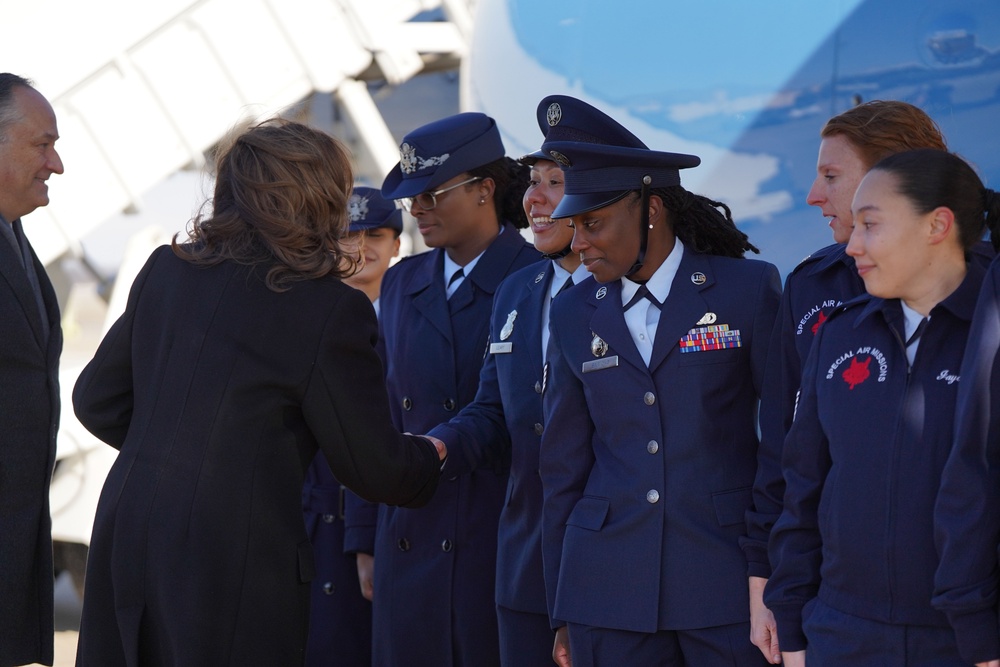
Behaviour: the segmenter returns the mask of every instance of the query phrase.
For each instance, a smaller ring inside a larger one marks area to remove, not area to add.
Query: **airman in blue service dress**
[[[640,248],[633,268],[599,276],[574,287],[553,304],[543,403],[546,422],[539,456],[543,488],[543,560],[552,627],[567,626],[574,667],[617,664],[654,666],[761,665],[764,659],[750,642],[747,565],[739,544],[756,468],[756,417],[769,337],[778,305],[780,284],[777,270],[770,264],[741,258],[746,237],[712,207],[712,212],[742,241],[729,257],[700,252],[687,217],[694,214],[670,209],[666,220],[673,248],[639,285],[637,268],[649,262],[654,200],[647,187],[665,209],[668,190],[682,191],[678,170],[699,164],[695,156],[572,142],[547,142],[542,146],[564,166],[566,194],[552,217],[570,217],[576,229],[573,249],[583,248],[580,235],[590,227],[629,223],[604,212],[640,190],[639,206],[623,208],[639,219],[627,242]],[[630,319],[633,298],[648,294],[644,330]]]
[[[448,444],[449,466],[453,472],[470,470],[509,455],[511,463],[507,492],[499,522],[496,579],[496,598],[502,666],[507,667],[551,666],[553,638],[546,605],[542,563],[541,534],[542,490],[538,472],[541,437],[544,427],[542,412],[543,328],[547,325],[551,302],[571,278],[576,284],[590,277],[582,265],[570,275],[555,259],[546,259],[510,275],[501,283],[494,300],[487,359],[482,369],[476,400],[462,409],[458,416],[428,433]],[[594,132],[615,132],[615,140],[640,147],[645,147],[635,136],[596,109],[568,96],[555,95],[544,98],[537,107],[536,118],[546,139],[598,141]],[[532,164],[539,160],[552,160],[547,154],[538,151],[520,158],[521,163]]]
[[[370,667],[372,646],[372,604],[360,593],[355,554],[344,552],[344,525],[346,488],[335,478],[325,458],[319,453],[307,469],[302,497],[307,533],[312,543],[315,563],[315,575],[311,583],[310,628],[306,651],[306,667]],[[356,186],[349,202],[350,233],[385,227],[397,234],[403,232],[402,213],[392,202],[382,198],[377,189]]]
[[[505,461],[464,474],[458,457],[446,460],[438,493],[423,512],[399,512],[385,505],[376,509],[349,501],[347,549],[375,554],[373,617],[373,664],[379,667],[500,665],[494,599],[498,519],[506,492],[509,463]],[[488,340],[493,297],[502,279],[541,257],[510,223],[501,222],[501,231],[449,299],[444,278],[445,250],[440,248],[402,259],[385,274],[380,301],[381,340],[394,424],[401,430],[420,434],[449,419],[474,398]],[[464,113],[424,126],[408,134],[401,145],[401,163],[387,177],[381,192],[388,198],[410,197],[430,190],[470,170],[504,157],[504,149],[494,121],[483,114]]]

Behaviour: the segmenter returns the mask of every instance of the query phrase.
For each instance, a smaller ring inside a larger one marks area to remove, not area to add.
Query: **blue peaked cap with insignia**
[[[622,140],[622,126],[612,119],[595,115],[589,132],[599,140],[590,141],[551,139],[548,135],[540,150],[560,165],[564,173],[564,195],[552,214],[551,218],[565,218],[605,207],[621,199],[630,192],[663,187],[681,184],[679,170],[699,166],[700,158],[694,155],[649,150],[644,144],[637,145],[627,137],[634,137],[630,133]]]
[[[355,186],[348,201],[349,231],[354,232],[364,231],[379,228],[390,228],[398,235],[403,231],[403,225],[402,210],[396,207],[393,201],[383,198],[379,190],[371,187]]]
[[[490,163],[505,156],[505,150],[496,123],[490,116],[476,112],[467,112],[448,117],[417,128],[405,136],[400,146],[400,161],[384,179],[381,189],[383,197],[390,199],[408,198],[430,190],[467,171]]]
[[[543,142],[568,141],[625,146],[646,149],[646,145],[628,130],[602,111],[583,101],[567,95],[549,95],[541,100],[536,109],[536,119],[544,138]],[[541,149],[519,158],[519,162],[531,166],[538,160],[550,160],[554,159],[546,152]]]

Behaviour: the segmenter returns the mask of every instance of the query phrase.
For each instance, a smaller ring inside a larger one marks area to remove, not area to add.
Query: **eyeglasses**
[[[409,210],[415,204],[425,211],[434,209],[437,204],[437,196],[441,195],[459,187],[465,185],[482,180],[483,177],[473,177],[448,187],[431,192],[426,192],[418,194],[412,198],[406,198],[401,200],[406,210]]]

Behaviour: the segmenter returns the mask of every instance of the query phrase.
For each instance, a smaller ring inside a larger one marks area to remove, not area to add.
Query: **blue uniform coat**
[[[775,615],[783,651],[805,649],[801,620],[803,606],[814,597],[845,613],[888,624],[946,626],[945,616],[930,606],[937,555],[933,547],[932,514],[942,469],[951,447],[954,409],[966,339],[984,270],[974,261],[960,287],[932,310],[911,368],[904,344],[904,316],[898,299],[884,300],[864,295],[837,310],[818,332],[804,370],[801,395],[782,458],[786,484],[784,508],[771,536],[770,553],[774,569],[765,592],[765,602]]]
[[[770,341],[769,358],[760,404],[760,424],[761,440],[758,457],[758,468],[754,488],[754,506],[747,516],[747,538],[743,542],[744,551],[750,564],[750,575],[768,578],[771,571],[767,553],[768,538],[772,527],[780,514],[785,486],[781,468],[781,452],[785,437],[791,425],[803,367],[817,331],[838,306],[866,292],[856,269],[854,259],[847,255],[845,244],[834,244],[818,250],[800,263],[787,277],[781,299],[780,309]]]
[[[955,631],[961,656],[970,663],[983,662],[1000,657],[1000,631],[998,627],[998,590],[1000,575],[997,564],[997,550],[1000,543],[1000,410],[997,406],[1000,401],[1000,263],[994,262],[988,270],[975,311],[961,369],[957,398],[954,447],[945,466],[935,511],[935,539],[941,557],[935,580],[933,605],[946,614]]]
[[[466,474],[460,457],[448,458],[437,494],[428,506],[418,511],[379,507],[373,545],[372,508],[349,503],[347,549],[375,553],[375,571],[373,616],[374,664],[389,667],[415,666],[446,667],[456,664],[498,665],[497,625],[494,598],[498,519],[507,487],[507,461]],[[443,250],[438,249],[403,259],[384,275],[380,301],[380,322],[385,353],[385,367],[394,423],[399,430],[422,434],[451,418],[475,397],[488,340],[493,297],[501,280],[512,272],[539,259],[539,255],[511,225],[492,243],[450,299],[446,298],[443,280]]]
[[[544,492],[543,553],[547,594],[554,627],[566,622],[639,632],[701,628],[748,621],[747,564],[738,544],[751,498],[757,451],[756,415],[768,343],[779,301],[780,283],[777,269],[764,262],[702,255],[686,249],[658,323],[649,368],[642,360],[623,318],[620,281],[600,286],[590,279],[570,290],[553,303],[544,406],[546,425],[539,458]],[[742,347],[681,353],[680,341],[711,312],[715,324],[739,332]],[[617,356],[617,364],[587,372],[588,361],[609,363]],[[607,344],[607,352],[593,351],[595,334]]]

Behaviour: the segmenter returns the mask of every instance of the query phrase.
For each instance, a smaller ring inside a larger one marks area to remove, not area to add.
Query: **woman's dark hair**
[[[994,248],[1000,248],[1000,197],[993,190],[986,188],[972,167],[963,159],[946,151],[931,149],[920,149],[895,154],[885,158],[876,164],[871,170],[892,174],[896,180],[896,191],[908,199],[916,211],[922,214],[928,213],[939,207],[946,207],[954,213],[961,245],[968,251],[980,240],[988,228]]]
[[[668,219],[674,234],[688,247],[699,253],[739,258],[743,258],[746,251],[750,251],[759,254],[759,249],[749,242],[746,234],[737,228],[732,218],[730,209],[727,205],[690,192],[681,186],[677,185],[651,189],[650,193],[660,198],[669,214]],[[640,200],[639,192],[633,192],[632,197],[633,204],[637,204]]]
[[[529,184],[530,176],[530,168],[506,156],[485,165],[468,170],[468,175],[483,178],[492,178],[495,184],[494,204],[498,220],[502,223],[506,221],[518,228],[526,228],[528,224],[522,208],[522,197]]]
[[[273,118],[230,138],[217,152],[215,187],[211,215],[198,215],[191,223],[186,243],[179,244],[175,235],[171,248],[180,257],[198,265],[213,265],[229,260],[266,269],[266,285],[278,293],[291,287],[290,283],[331,275],[342,278],[352,274],[356,268],[356,258],[342,250],[340,242],[348,227],[347,203],[352,190],[353,176],[349,153],[342,143],[325,133],[295,122]]]

